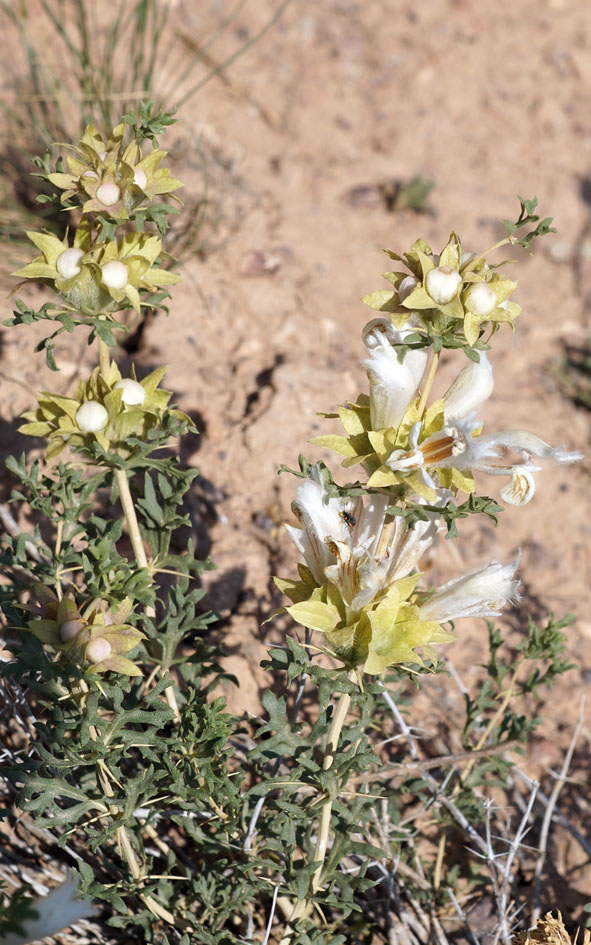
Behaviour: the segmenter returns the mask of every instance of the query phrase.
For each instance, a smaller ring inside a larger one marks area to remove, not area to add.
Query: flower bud
[[[112,649],[111,645],[108,640],[102,637],[97,637],[88,644],[86,651],[86,656],[89,661],[94,664],[101,662],[110,656]]]
[[[98,156],[101,161],[102,161],[103,163],[107,156],[107,152],[108,151],[104,150],[100,152],[98,152]]]
[[[69,248],[62,253],[57,259],[56,266],[58,273],[65,279],[70,279],[80,274],[81,270],[80,262],[84,255],[84,251],[79,248]]]
[[[142,189],[145,189],[147,182],[147,178],[145,172],[140,168],[135,168],[134,173],[133,181],[136,185]]]
[[[102,280],[107,287],[116,290],[122,289],[127,285],[128,279],[128,274],[126,266],[122,263],[116,260],[112,260],[101,267]]]
[[[86,178],[94,180],[99,180],[99,176],[95,171],[91,170],[85,172],[84,173],[81,177]]]
[[[409,275],[403,279],[398,287],[398,291],[400,302],[404,301],[417,285],[417,279],[413,276]]]
[[[77,425],[81,431],[85,433],[92,432],[98,432],[106,427],[108,420],[108,415],[107,411],[103,405],[93,400],[89,400],[81,405],[76,414],[75,420]]]
[[[130,378],[123,378],[115,384],[114,390],[122,390],[122,402],[128,406],[143,405],[145,401],[146,392],[140,383]]]
[[[96,193],[96,199],[100,201],[106,207],[112,206],[119,201],[121,194],[120,190],[117,184],[108,181],[98,186]]]
[[[448,266],[442,266],[430,270],[426,275],[425,286],[427,292],[437,305],[442,305],[447,304],[455,298],[462,283],[462,277],[458,271]]]
[[[60,625],[59,632],[59,636],[62,643],[67,643],[74,639],[85,624],[83,620],[79,618],[67,620]]]
[[[465,293],[464,302],[469,311],[480,317],[485,317],[491,313],[497,304],[496,294],[490,286],[483,282],[478,282],[470,285]]]

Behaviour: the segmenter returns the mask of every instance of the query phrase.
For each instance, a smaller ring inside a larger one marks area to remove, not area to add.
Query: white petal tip
[[[500,497],[508,504],[519,507],[528,503],[533,497],[535,493],[535,481],[531,471],[521,468],[514,471],[510,482],[504,486],[499,490]]]
[[[577,451],[567,452],[558,447],[553,454],[553,459],[558,463],[572,463],[582,461],[585,457],[584,453]]]

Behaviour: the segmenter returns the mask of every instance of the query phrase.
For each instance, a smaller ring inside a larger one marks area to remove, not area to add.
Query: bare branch
[[[555,807],[561,790],[566,780],[576,745],[583,723],[583,715],[585,704],[584,694],[581,698],[577,722],[568,748],[560,774],[555,783],[549,798],[540,832],[539,853],[535,869],[535,881],[534,908],[532,914],[532,925],[536,924],[541,914],[540,898],[542,871],[546,860],[549,832]]]

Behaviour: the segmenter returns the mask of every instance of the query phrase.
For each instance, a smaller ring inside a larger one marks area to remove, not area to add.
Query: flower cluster
[[[440,254],[434,254],[424,239],[418,239],[404,256],[387,251],[389,257],[405,264],[408,271],[387,272],[383,275],[393,286],[393,290],[379,290],[366,296],[363,300],[370,308],[391,313],[392,322],[398,330],[409,323],[423,331],[434,328],[439,335],[462,332],[467,345],[474,345],[487,325],[494,331],[502,323],[509,323],[513,328],[521,309],[518,304],[509,300],[518,283],[507,279],[498,271],[500,267],[490,265],[484,256],[462,251],[459,237],[453,232]]]
[[[491,338],[501,321],[513,325],[521,308],[509,299],[517,284],[504,278],[484,255],[464,254],[458,237],[453,233],[441,254],[435,257],[424,240],[418,240],[404,257],[389,253],[392,258],[405,261],[410,273],[386,273],[394,290],[369,295],[364,302],[389,314],[371,319],[362,331],[369,391],[328,416],[339,417],[346,435],[317,436],[312,443],[341,454],[344,468],[362,467],[367,479],[338,489],[323,464],[306,467],[292,507],[300,526],[286,526],[303,559],[297,581],[277,579],[277,585],[293,603],[285,609],[301,625],[324,633],[328,651],[349,667],[361,666],[373,675],[396,663],[421,663],[423,657],[434,658],[433,645],[446,642],[453,635],[442,626],[461,617],[492,617],[518,598],[518,557],[506,564],[494,562],[455,578],[432,593],[420,587],[419,561],[435,540],[444,518],[439,513],[462,492],[470,496],[476,490],[475,472],[509,478],[499,491],[505,503],[521,506],[533,498],[538,459],[570,464],[582,458],[582,454],[551,446],[534,433],[519,430],[484,433],[477,411],[494,390],[493,372],[482,334],[489,329]],[[441,399],[428,403],[441,347],[463,348],[469,359]],[[537,229],[546,233],[548,220]]]
[[[49,159],[38,163],[49,182],[62,191],[61,202],[69,210],[76,210],[79,221],[73,240],[48,233],[28,233],[41,254],[16,274],[54,287],[58,300],[35,312],[16,302],[20,312],[27,311],[27,320],[47,318],[61,325],[48,340],[79,325],[92,330],[88,341],[98,340],[99,364],[79,384],[73,395],[44,391],[38,396],[36,408],[24,414],[20,433],[47,439],[46,459],[51,462],[67,447],[79,461],[97,467],[110,478],[114,496],[119,495],[138,568],[147,568],[147,560],[129,482],[130,473],[154,450],[165,444],[171,431],[195,429],[187,415],[169,406],[171,392],[158,387],[166,370],[163,366],[139,380],[133,366],[128,377],[123,377],[108,348],[116,342],[116,327],[123,327],[116,313],[131,307],[139,313],[142,304],[155,304],[166,296],[165,289],[179,278],[162,267],[162,241],[155,232],[171,208],[157,200],[182,185],[160,164],[166,153],[155,147],[143,154],[144,131],[154,140],[153,129],[161,125],[162,115],[150,116],[151,105],[142,109],[143,130],[132,124],[132,140],[124,147],[125,124],[119,124],[105,139],[90,125],[76,147],[63,146],[70,152],[67,158],[68,173],[48,173]],[[56,596],[44,586],[33,591],[37,601],[28,629],[62,661],[79,668],[88,678],[107,671],[130,676],[141,676],[141,671],[127,655],[145,636],[126,622],[132,603],[116,606],[113,614],[105,601],[92,599],[79,602],[84,595],[81,583],[72,585],[72,595]],[[53,354],[48,365],[58,371]],[[56,586],[61,592],[61,579],[56,577]]]
[[[294,603],[285,609],[300,624],[325,633],[330,650],[348,665],[361,665],[370,674],[380,673],[392,663],[421,662],[415,648],[419,646],[425,655],[433,656],[433,645],[447,642],[454,637],[440,625],[460,617],[497,615],[508,601],[517,599],[518,581],[516,577],[518,559],[504,566],[494,562],[451,581],[429,596],[417,587],[422,574],[415,569],[421,558],[435,539],[438,531],[437,516],[407,529],[405,519],[390,512],[388,494],[370,493],[353,501],[329,495],[319,465],[310,467],[305,481],[298,487],[293,508],[301,527],[288,526],[288,532],[307,564],[298,566],[300,581],[276,580],[277,585]]]
[[[29,239],[41,250],[41,254],[14,274],[24,278],[53,284],[66,304],[80,313],[91,315],[121,308],[121,302],[126,299],[139,314],[140,308],[140,289],[152,292],[158,288],[175,284],[180,277],[154,264],[162,255],[162,243],[156,236],[137,233],[125,234],[113,241],[91,242],[91,232],[87,222],[78,228],[71,248],[67,236],[62,240],[52,234],[28,232]]]
[[[29,622],[29,630],[44,644],[49,646],[65,660],[84,669],[86,675],[110,671],[129,676],[141,676],[142,672],[125,654],[134,649],[145,637],[141,631],[125,623],[131,611],[131,601],[125,599],[114,612],[110,612],[105,602],[100,600],[91,600],[79,605],[72,597],[64,596],[59,600],[49,588],[39,584],[33,591],[35,604],[25,607],[36,616]]]
[[[47,176],[51,183],[62,191],[62,202],[66,203],[74,196],[81,197],[83,213],[108,211],[109,215],[122,220],[128,219],[130,213],[156,196],[169,194],[181,187],[182,182],[170,176],[170,170],[159,166],[167,152],[155,148],[143,158],[138,143],[134,140],[121,152],[125,128],[124,123],[120,123],[111,132],[106,142],[92,124],[87,127],[77,146],[67,144],[63,146],[70,152],[67,158],[69,173],[53,173]]]
[[[364,328],[363,338],[367,351],[365,362],[369,384],[369,395],[361,395],[355,403],[340,408],[339,415],[347,436],[318,436],[311,442],[343,454],[345,468],[362,463],[369,475],[367,486],[373,489],[399,485],[407,494],[414,492],[428,502],[435,501],[439,487],[469,494],[475,491],[473,471],[511,478],[500,490],[500,495],[508,504],[523,505],[533,497],[535,490],[534,472],[541,470],[532,459],[552,459],[560,464],[581,460],[582,454],[551,446],[535,434],[525,431],[504,431],[482,436],[482,425],[477,416],[477,408],[491,395],[494,385],[492,367],[486,352],[480,352],[478,362],[470,361],[459,373],[443,397],[421,412],[419,386],[429,358],[425,349],[407,352],[401,362],[397,349],[406,336],[384,317],[371,320]],[[521,458],[512,461],[506,457],[511,451]]]
[[[130,378],[123,378],[115,362],[111,362],[109,372],[106,377],[97,366],[88,379],[80,382],[75,397],[71,398],[58,394],[43,392],[38,396],[38,409],[24,413],[23,418],[30,421],[20,427],[20,433],[48,439],[47,459],[54,459],[67,445],[73,450],[92,456],[92,443],[96,440],[105,451],[115,451],[125,459],[135,451],[129,437],[146,439],[151,429],[159,425],[172,393],[158,387],[166,369],[160,367],[138,382],[134,368]],[[173,410],[175,417],[190,423],[190,418],[179,410]]]
[[[79,206],[82,216],[71,247],[67,235],[62,240],[53,234],[30,232],[26,235],[42,253],[14,274],[54,286],[67,309],[83,315],[107,314],[121,309],[124,301],[140,313],[140,292],[150,292],[176,283],[179,277],[158,265],[164,257],[161,240],[155,235],[142,232],[144,219],[154,198],[171,193],[183,184],[159,165],[167,153],[155,148],[142,158],[139,143],[133,139],[120,155],[125,125],[120,123],[111,133],[106,143],[93,126],[88,126],[77,147],[64,145],[72,154],[67,157],[69,173],[49,173],[47,180],[63,191],[62,200],[68,207]],[[136,219],[136,232],[125,231],[116,238],[112,238],[113,228],[131,220]]]

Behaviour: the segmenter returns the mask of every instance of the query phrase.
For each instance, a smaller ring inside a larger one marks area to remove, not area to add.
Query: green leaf
[[[384,312],[393,312],[398,310],[400,303],[397,291],[385,290],[377,290],[364,296],[361,301],[367,306],[375,310]]]
[[[315,600],[308,600],[304,602],[300,602],[286,608],[286,610],[295,621],[306,627],[324,632],[329,632],[335,629],[340,619],[339,612],[333,604]]]

